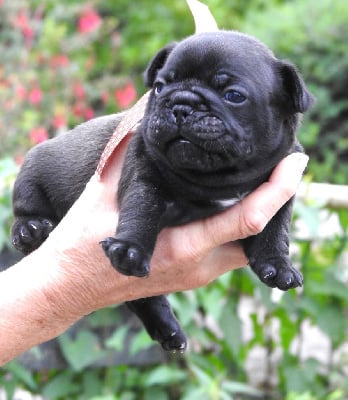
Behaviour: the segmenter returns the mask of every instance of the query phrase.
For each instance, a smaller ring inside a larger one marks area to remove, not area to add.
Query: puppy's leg
[[[13,196],[13,206],[15,219],[11,229],[11,236],[13,245],[24,254],[28,254],[40,246],[43,241],[48,237],[49,233],[53,230],[57,223],[55,214],[51,207],[50,203],[37,183],[31,178],[22,173],[18,177],[14,187]]]
[[[122,200],[118,225],[115,237],[111,237],[107,238],[101,242],[103,249],[114,267],[122,274],[143,277],[148,275],[150,271],[150,259],[152,255],[160,227],[160,222],[165,209],[165,203],[158,189],[150,186],[141,182],[135,182],[127,189],[127,193]]]
[[[303,285],[303,278],[300,272],[295,269],[292,265],[289,256],[289,229],[292,211],[293,199],[290,199],[279,211],[272,219],[260,234],[244,239],[242,243],[252,269],[257,274],[261,281],[271,287],[276,287],[282,290],[286,290]]]
[[[151,338],[159,342],[165,351],[184,351],[186,348],[186,338],[181,328],[172,311],[170,304],[165,296],[157,296],[155,297],[145,298],[129,302],[126,303],[129,308],[140,318]]]

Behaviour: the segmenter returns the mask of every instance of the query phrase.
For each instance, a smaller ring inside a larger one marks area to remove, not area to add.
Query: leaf
[[[232,394],[245,394],[245,395],[263,398],[264,397],[264,393],[246,384],[238,382],[227,381],[222,383],[222,389]]]
[[[316,400],[311,394],[310,392],[307,392],[299,394],[300,393],[295,392],[291,392],[287,394],[286,400]]]
[[[97,371],[97,370],[94,369],[90,371],[83,372],[82,380],[83,390],[83,397],[89,399],[97,395],[103,391],[103,383],[101,379],[99,379],[99,375]]]
[[[123,349],[126,337],[128,330],[127,326],[123,326],[119,328],[118,328],[111,337],[107,339],[105,343],[106,347],[111,348],[117,351],[121,351]]]
[[[319,281],[311,280],[306,282],[306,290],[312,295],[328,296],[347,301],[348,299],[348,293],[347,288],[345,284],[337,280],[331,271],[328,270],[324,272],[323,279]]]
[[[170,384],[178,383],[185,380],[187,378],[187,374],[183,371],[180,370],[173,367],[165,366],[159,366],[149,373],[145,382],[145,386],[163,385],[166,386]]]
[[[6,393],[7,399],[15,399],[14,394],[18,386],[18,381],[15,379],[6,379],[8,380],[3,380],[1,389]]]
[[[66,333],[58,338],[63,353],[65,357],[71,366],[75,371],[79,371],[99,360],[105,356],[108,352],[101,350],[101,348],[97,336],[87,331],[80,331],[77,335],[75,340],[71,339]]]
[[[258,317],[257,313],[253,313],[249,315],[253,323],[253,326],[254,336],[251,342],[254,346],[254,344],[259,344],[264,345],[265,341],[265,338],[264,329],[263,325],[258,322]]]
[[[337,212],[341,226],[345,232],[346,231],[348,230],[348,215],[347,210],[338,210],[338,212]]]
[[[199,306],[196,295],[197,294],[192,291],[181,293],[177,293],[170,296],[170,302],[177,315],[180,322],[184,327],[188,325],[194,318],[195,313],[196,313]]]
[[[323,332],[327,334],[333,343],[334,347],[338,346],[339,344],[343,342],[346,336],[346,332],[347,322],[343,316],[343,312],[339,309],[333,305],[322,306],[321,313],[317,315],[316,323]]]
[[[111,395],[104,395],[100,396],[95,396],[88,399],[90,400],[115,400],[119,399],[115,396]]]
[[[190,368],[198,380],[199,384],[199,386],[206,386],[206,387],[210,386],[210,385],[214,379],[214,377],[205,372],[202,368],[201,368],[196,365],[192,364],[191,363]]]
[[[5,366],[5,369],[9,372],[11,372],[19,381],[23,383],[27,386],[32,390],[36,390],[37,389],[37,385],[31,373],[16,361],[12,361]]]
[[[224,308],[224,293],[215,286],[213,285],[209,288],[203,288],[196,290],[199,297],[200,302],[208,314],[210,314],[215,320],[219,319]]]
[[[274,314],[274,315],[278,317],[280,321],[280,336],[282,347],[282,349],[288,351],[293,340],[298,333],[299,332],[299,328],[297,324],[294,320],[290,318],[286,310],[284,309],[278,308]]]
[[[224,339],[235,356],[239,356],[240,350],[242,346],[241,322],[237,314],[237,308],[234,299],[230,299],[227,303],[223,309],[220,320],[220,326],[224,334]]]
[[[329,395],[328,400],[343,400],[345,395],[343,390],[337,389],[339,390],[336,390]]]
[[[129,350],[131,355],[134,355],[143,350],[149,349],[154,344],[153,342],[145,330],[142,330],[133,336],[130,346],[130,350]]]
[[[166,388],[155,387],[151,387],[151,388],[146,389],[144,395],[144,400],[153,400],[157,399],[162,400],[168,400],[169,398],[169,394],[167,394]]]
[[[299,393],[305,393],[311,385],[313,385],[314,378],[317,372],[318,362],[315,360],[308,360],[300,364],[297,359],[291,359],[289,363],[284,363],[283,366],[282,373],[285,379],[286,393],[294,392]]]
[[[192,387],[187,390],[182,397],[181,400],[206,400],[207,398],[207,388],[205,387],[201,387],[195,388],[197,387]],[[230,398],[230,400],[235,400],[232,398]]]
[[[71,371],[67,370],[50,380],[48,384],[44,386],[42,393],[45,398],[53,399],[60,398],[65,398],[69,395],[71,395],[79,392],[80,388],[79,385],[73,382],[74,378],[74,374]]]

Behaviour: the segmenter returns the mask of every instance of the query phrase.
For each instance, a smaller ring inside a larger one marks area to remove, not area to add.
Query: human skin
[[[128,139],[124,139],[110,161],[101,181],[93,176],[81,196],[45,242],[39,248],[12,267],[0,274],[0,365],[3,365],[23,352],[38,344],[56,337],[85,315],[103,307],[135,299],[186,290],[207,285],[225,272],[247,265],[247,260],[237,240],[261,232],[271,218],[288,199],[294,195],[308,160],[307,156],[297,153],[288,156],[277,166],[269,180],[233,207],[215,216],[179,227],[165,229],[160,233],[152,259],[150,277],[140,278],[121,275],[111,265],[98,242],[113,234],[117,223],[118,213],[116,201],[116,192]]]

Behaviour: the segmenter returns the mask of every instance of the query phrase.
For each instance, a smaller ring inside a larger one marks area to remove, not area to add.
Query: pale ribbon
[[[117,126],[105,148],[100,158],[96,171],[97,176],[100,181],[106,166],[112,155],[118,146],[121,142],[130,132],[134,131],[136,126],[142,120],[146,107],[148,99],[150,92],[146,92],[126,113],[120,122]]]

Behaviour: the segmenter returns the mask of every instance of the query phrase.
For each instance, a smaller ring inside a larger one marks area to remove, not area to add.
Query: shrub
[[[347,18],[348,12],[348,3],[344,0],[309,0],[305,1],[296,0],[288,2],[284,2],[277,7],[268,6],[264,12],[256,12],[251,9],[240,28],[257,36],[268,44],[279,57],[288,58],[298,66],[312,92],[317,97],[317,102],[309,117],[305,119],[300,135],[300,139],[311,158],[309,171],[314,181],[325,181],[341,184],[347,184],[348,168],[347,158],[348,154],[348,98],[347,94],[348,76],[348,56],[347,52],[348,32]]]

